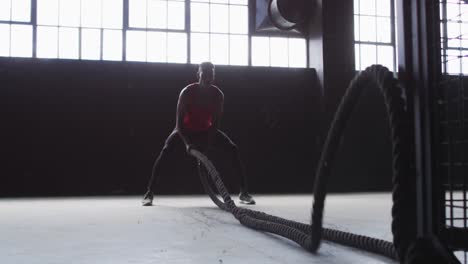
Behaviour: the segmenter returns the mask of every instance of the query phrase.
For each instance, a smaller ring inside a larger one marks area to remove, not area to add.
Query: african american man
[[[253,197],[248,193],[247,180],[237,147],[229,137],[219,129],[219,124],[221,120],[223,112],[224,96],[220,89],[213,84],[215,76],[215,66],[210,62],[204,62],[199,65],[198,72],[198,83],[194,83],[189,85],[182,90],[179,96],[177,107],[176,124],[175,128],[166,140],[164,146],[154,164],[151,177],[149,181],[148,188],[142,202],[143,206],[149,206],[153,204],[153,185],[158,178],[161,171],[161,165],[166,163],[168,155],[176,146],[183,143],[188,153],[192,147],[205,153],[210,147],[220,147],[229,153],[233,163],[234,173],[240,177],[240,190],[239,199],[241,203],[248,204],[255,204]]]

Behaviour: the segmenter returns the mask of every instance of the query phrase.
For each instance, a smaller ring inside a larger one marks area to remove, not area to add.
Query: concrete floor
[[[326,242],[322,244],[318,254],[311,254],[293,242],[274,235],[256,231],[244,227],[229,213],[217,209],[207,196],[167,196],[157,197],[156,206],[148,207],[140,207],[140,197],[105,197],[30,199],[0,199],[0,264],[26,263],[30,264],[39,263],[91,263],[96,264],[113,263],[211,263],[215,264],[238,263],[374,263],[396,263],[387,258]],[[391,196],[386,194],[365,194],[331,195],[327,197],[325,217],[325,226],[391,240],[390,223]],[[311,195],[259,195],[255,197],[258,205],[248,207],[308,224],[311,205]]]

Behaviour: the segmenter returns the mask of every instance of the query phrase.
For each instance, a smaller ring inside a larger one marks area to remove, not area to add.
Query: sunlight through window
[[[354,0],[354,25],[355,47],[355,66],[356,70],[363,70],[372,64],[380,64],[392,71],[396,71],[395,37],[393,33],[395,30],[394,15],[391,11],[395,8],[393,0]]]
[[[128,31],[127,34],[127,42],[126,44],[127,48],[126,59],[129,61],[146,61],[146,32],[144,31]]]
[[[109,30],[105,29],[103,33],[103,52],[102,56],[103,60],[119,61],[122,60],[122,31],[120,30]]]
[[[0,41],[0,56],[10,56],[10,24],[0,24],[0,39],[2,39],[2,41]]]
[[[21,22],[28,22],[30,21],[31,13],[31,0],[13,0],[11,4],[11,20]]]
[[[75,27],[79,27],[80,25],[80,12],[78,12],[80,9],[80,5],[81,1],[79,0],[60,0],[59,13],[59,25],[62,26]]]
[[[0,20],[5,21],[10,21],[11,19],[11,1],[9,0],[0,0]]]
[[[229,60],[231,65],[248,65],[248,36],[244,35],[230,35],[230,46],[233,48],[230,48],[230,56]]]
[[[441,15],[441,29],[442,49],[441,53],[442,67],[444,73],[453,75],[464,74],[464,75],[468,74],[468,5],[463,1],[452,0],[445,2],[441,2],[445,7],[445,13],[442,8]]]
[[[209,60],[216,64],[227,65],[248,65],[249,48],[248,37],[248,6],[246,1],[210,0],[191,0],[191,35],[190,39],[191,51],[190,63],[199,63],[202,61]]]
[[[167,62],[178,63],[186,63],[187,61],[187,50],[186,45],[187,41],[187,37],[185,33],[172,33],[172,32],[167,34]]]
[[[10,56],[17,57],[32,57],[32,26],[28,25],[20,25],[12,24],[11,29]]]
[[[210,61],[220,65],[286,67],[307,68],[307,49],[306,40],[297,33],[286,32],[272,36],[262,33],[251,32],[249,20],[251,8],[248,0],[0,0],[0,57],[33,57],[43,59],[59,59],[152,62],[163,63],[190,63],[197,64],[203,61]],[[357,36],[367,40],[387,42],[392,29],[387,26],[389,18],[386,13],[388,8],[380,5],[363,8],[368,20],[374,20],[375,13],[379,18],[373,25],[383,30],[369,30],[372,25],[356,25]],[[382,56],[378,61],[389,64],[388,50],[379,48],[375,55]],[[448,31],[451,35],[459,34],[460,24],[453,22]]]
[[[37,28],[37,58],[58,58],[58,27],[41,26]]]
[[[100,59],[101,37],[101,31],[98,29],[82,29],[81,50],[81,58],[87,60],[98,60]]]
[[[147,35],[147,61],[150,62],[167,62],[167,33],[165,32],[148,32]]]
[[[306,40],[302,38],[282,37],[252,37],[252,65],[255,66],[288,67],[293,67],[302,68],[306,67],[307,61],[307,55]]]
[[[210,58],[209,53],[210,55],[210,41],[209,34],[207,33],[192,33],[191,36],[191,62],[196,64],[200,63],[204,61],[208,61]]]
[[[78,59],[79,57],[79,32],[78,28],[74,28],[62,27],[60,28],[59,29],[59,58],[66,59]]]

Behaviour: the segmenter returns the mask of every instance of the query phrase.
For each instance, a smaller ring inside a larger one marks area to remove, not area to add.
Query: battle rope
[[[327,240],[362,249],[386,256],[393,259],[399,259],[403,262],[410,243],[416,239],[415,200],[415,175],[411,166],[411,150],[409,142],[411,134],[410,124],[406,110],[401,87],[388,69],[379,65],[373,65],[358,74],[351,82],[339,106],[331,125],[325,142],[317,169],[314,187],[314,199],[311,222],[309,225],[274,216],[261,212],[237,207],[231,198],[219,175],[218,171],[205,155],[193,148],[188,152],[199,160],[199,172],[203,186],[210,197],[221,209],[231,212],[242,224],[248,227],[280,235],[294,241],[311,252],[316,252],[322,238]],[[322,227],[323,210],[327,188],[327,182],[342,133],[363,89],[369,87],[378,87],[383,95],[391,128],[393,156],[393,192],[392,223],[393,243],[374,238]],[[215,185],[224,202],[220,201],[209,185],[207,177],[203,170],[205,168]]]

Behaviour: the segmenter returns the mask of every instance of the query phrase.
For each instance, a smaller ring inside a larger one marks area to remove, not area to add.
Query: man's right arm
[[[185,87],[180,93],[177,105],[176,116],[176,129],[183,141],[187,149],[190,144],[187,137],[186,137],[183,124],[183,119],[185,114],[187,102],[187,90]]]

